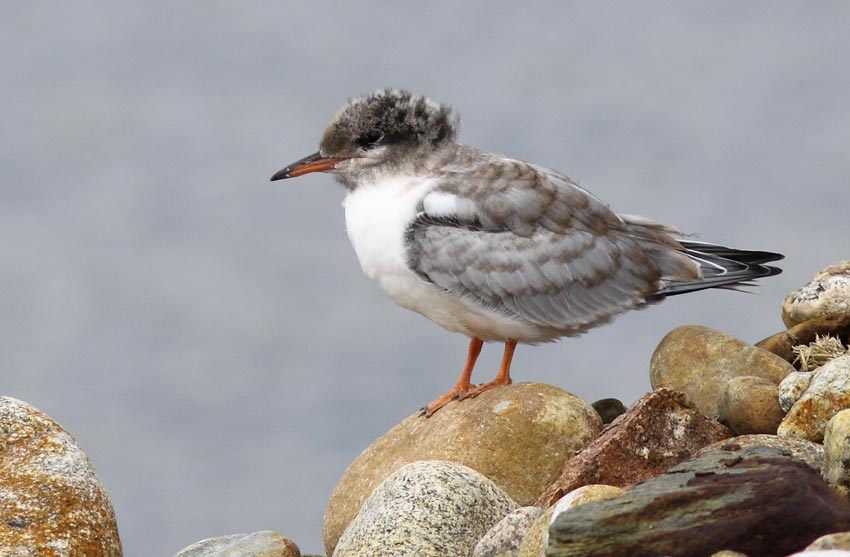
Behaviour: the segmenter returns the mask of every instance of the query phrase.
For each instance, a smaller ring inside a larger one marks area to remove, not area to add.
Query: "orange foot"
[[[481,393],[496,387],[511,384],[510,365],[516,345],[516,341],[509,340],[505,342],[505,349],[498,374],[493,381],[474,387],[470,384],[471,373],[482,346],[484,342],[474,337],[470,342],[467,361],[461,376],[453,389],[431,402],[421,410],[420,415],[428,418],[451,401],[477,397]]]

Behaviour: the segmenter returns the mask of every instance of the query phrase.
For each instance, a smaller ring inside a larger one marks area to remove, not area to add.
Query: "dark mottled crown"
[[[338,112],[326,128],[320,147],[323,154],[343,154],[357,148],[366,149],[377,144],[384,145],[407,143],[412,146],[424,145],[437,146],[455,139],[460,120],[456,112],[450,107],[402,90],[381,90],[370,95],[353,99]]]

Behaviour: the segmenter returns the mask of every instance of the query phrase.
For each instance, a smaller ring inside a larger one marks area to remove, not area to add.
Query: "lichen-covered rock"
[[[538,506],[547,507],[568,493],[584,485],[601,484],[624,487],[661,473],[669,467],[690,457],[704,446],[731,436],[731,432],[725,427],[701,414],[684,394],[666,389],[659,389],[645,395],[626,412],[605,429],[601,436],[565,463],[561,476],[545,490],[538,501]]]
[[[324,518],[323,535],[326,551],[331,555],[339,537],[375,487],[392,473],[410,462],[435,459],[454,461],[476,470],[491,480],[522,506],[533,504],[543,490],[557,478],[566,460],[598,436],[602,420],[588,403],[554,386],[532,383],[519,383],[486,391],[475,398],[449,404],[428,419],[414,413],[369,446],[348,468],[331,495]]]
[[[777,333],[758,342],[755,346],[769,351],[778,355],[790,363],[794,363],[796,358],[794,347],[800,345],[806,345],[816,341],[817,337],[829,336],[836,337],[846,344],[850,341],[850,314],[841,313],[810,319],[798,324],[784,331]]]
[[[840,532],[825,535],[817,539],[808,546],[806,547],[806,551],[823,550],[850,550],[850,532]]]
[[[342,534],[333,553],[333,557],[402,557],[415,555],[419,557],[442,557],[450,555],[469,555],[483,535],[507,514],[519,507],[503,490],[474,470],[454,462],[442,461],[421,461],[404,466],[381,483],[364,503],[357,515]]]
[[[544,512],[538,507],[528,506],[519,508],[508,514],[488,531],[475,546],[472,557],[516,557],[519,551],[519,547],[529,528]]]
[[[827,422],[840,411],[850,407],[850,355],[838,357],[810,373],[812,377],[809,386],[791,408],[779,427],[777,434],[781,436],[796,436],[816,442],[822,442]]]
[[[825,459],[824,478],[840,492],[846,496],[850,496],[850,409],[845,409],[834,415],[829,421],[825,429],[823,446]]]
[[[771,381],[760,377],[746,376],[729,378],[721,396],[719,411],[720,421],[726,425],[737,435],[764,433],[765,434],[775,434],[779,424],[785,415],[779,403],[777,385]]]
[[[174,557],[301,557],[300,550],[294,541],[274,531],[262,531],[253,533],[229,535],[206,539],[191,545],[176,553]]]
[[[813,318],[839,313],[850,314],[850,259],[830,266],[817,273],[808,284],[790,293],[783,302],[782,317],[785,324],[789,327]]]
[[[552,506],[545,510],[537,520],[532,523],[520,545],[518,557],[545,557],[545,549],[548,544],[548,533],[549,527],[559,514],[569,509],[586,503],[614,498],[623,493],[623,489],[618,487],[599,484],[582,486],[566,494]]]
[[[781,557],[801,549],[821,535],[846,529],[850,522],[850,502],[829,487],[815,470],[777,450],[765,447],[750,447],[733,450],[717,449],[674,467],[663,474],[631,487],[617,498],[589,503],[561,513],[550,528],[547,557],[605,557],[613,555],[627,555],[685,557],[710,554],[725,549],[763,557]]]
[[[778,450],[781,454],[795,459],[807,465],[818,473],[822,473],[824,469],[824,448],[821,444],[795,437],[780,437],[776,435],[764,434],[750,434],[730,438],[707,446],[700,451],[699,455],[718,449],[725,450],[739,450],[743,448],[760,447],[766,447]]]
[[[778,389],[778,400],[781,408],[787,413],[799,399],[809,386],[812,378],[812,372],[795,371],[784,378],[780,383]]]
[[[63,428],[42,412],[23,402],[9,397],[0,397],[0,509],[0,555],[19,557],[63,556],[74,557],[120,557],[122,552],[113,509],[106,493],[90,461],[75,441]]]
[[[721,395],[729,378],[741,376],[754,376],[767,379],[776,384],[795,369],[791,364],[775,354],[755,347],[727,334],[701,326],[682,326],[673,330],[660,342],[651,359],[650,368],[650,377],[653,388],[666,388],[684,392],[704,415],[712,418],[718,416]]]

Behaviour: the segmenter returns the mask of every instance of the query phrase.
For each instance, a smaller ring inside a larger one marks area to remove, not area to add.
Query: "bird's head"
[[[413,163],[430,152],[454,142],[460,120],[454,110],[447,106],[402,90],[381,90],[370,95],[351,100],[337,113],[326,127],[317,152],[288,166],[274,175],[271,180],[290,178],[317,171],[334,173],[341,182],[351,189],[361,180],[370,176],[399,170],[406,162]]]

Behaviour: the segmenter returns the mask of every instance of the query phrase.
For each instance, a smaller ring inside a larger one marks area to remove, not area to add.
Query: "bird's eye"
[[[364,133],[358,138],[357,142],[362,148],[366,149],[370,149],[380,144],[384,137],[384,135],[381,131],[375,130],[371,130]]]

